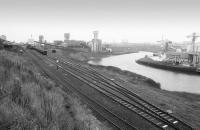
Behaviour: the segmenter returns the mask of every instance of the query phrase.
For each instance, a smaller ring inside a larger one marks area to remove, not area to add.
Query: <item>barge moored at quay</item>
[[[196,33],[194,33],[188,37],[192,37],[192,41],[189,45],[185,46],[181,46],[177,47],[173,46],[172,42],[168,40],[162,41],[161,40],[163,49],[160,53],[156,53],[151,56],[147,56],[147,54],[145,57],[135,61],[139,64],[140,64],[149,66],[162,69],[168,70],[181,72],[186,73],[196,74],[200,74],[200,44],[195,43],[197,37],[200,37],[200,36],[197,36]]]
[[[174,71],[186,73],[193,74],[199,74],[200,76],[200,69],[199,67],[189,66],[184,65],[180,64],[172,63],[173,62],[161,61],[156,61],[148,57],[143,57],[145,58],[142,58],[138,60],[135,61],[139,64],[140,64],[149,66],[162,69]]]

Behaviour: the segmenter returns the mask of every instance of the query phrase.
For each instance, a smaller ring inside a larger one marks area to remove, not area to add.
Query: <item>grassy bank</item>
[[[81,103],[79,99],[73,95],[70,95],[64,92],[60,89],[58,84],[55,83],[51,80],[46,77],[42,76],[38,70],[26,56],[22,56],[15,52],[9,52],[4,50],[0,52],[0,110],[0,129],[12,129],[19,130],[23,129],[28,130],[35,130],[39,129],[46,130],[76,130],[101,129],[99,130],[109,129],[106,124],[99,121],[94,117],[89,109]]]
[[[86,62],[88,62],[90,60],[95,59],[97,60],[102,58],[103,57],[107,57],[113,55],[113,53],[108,53],[110,52],[104,53],[97,53],[99,54],[89,52],[79,51],[74,49],[66,48],[64,49],[57,49],[56,55],[64,55],[73,59],[77,61]]]
[[[92,64],[88,65],[98,69],[106,71],[111,71],[109,72],[120,74],[122,77],[122,75],[130,78],[127,80],[130,81],[132,83],[136,84],[140,82],[141,83],[143,83],[149,86],[150,87],[161,89],[160,87],[160,83],[158,83],[151,79],[141,75],[139,75],[135,73],[129,71],[123,70],[122,70],[119,68],[111,66],[94,65],[93,65]]]

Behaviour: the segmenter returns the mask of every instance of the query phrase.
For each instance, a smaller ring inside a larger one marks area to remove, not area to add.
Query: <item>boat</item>
[[[193,74],[200,74],[200,68],[195,66],[190,65],[188,66],[181,64],[179,62],[163,61],[158,61],[154,60],[149,57],[145,57],[143,58],[142,58],[138,60],[136,60],[136,63],[144,65],[149,66],[156,68],[167,70],[173,71],[186,73]]]
[[[145,56],[145,57],[138,60],[136,60],[136,63],[145,65],[153,67],[167,70],[183,72],[183,73],[187,73],[200,74],[200,55],[199,46],[195,45],[195,41],[197,37],[200,37],[195,33],[187,37],[192,37],[192,44],[186,47],[188,48],[184,51],[183,47],[180,47],[173,45],[172,41],[167,40],[163,40],[161,41],[162,45],[162,51],[159,56],[156,54],[160,54],[159,53],[155,53],[154,52],[153,57]],[[156,57],[159,57],[159,58],[156,59]]]

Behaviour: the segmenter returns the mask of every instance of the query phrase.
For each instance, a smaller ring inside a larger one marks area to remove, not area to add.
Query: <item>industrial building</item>
[[[70,33],[64,33],[64,41],[63,46],[66,46],[64,47],[68,46],[68,45],[70,42],[69,43],[70,39]]]
[[[0,38],[0,39],[7,40],[7,37],[5,35],[1,35]]]
[[[40,43],[44,43],[44,36],[43,35],[39,35],[39,41]]]
[[[29,39],[28,39],[27,43],[34,46],[35,44],[34,40],[35,39],[31,38]]]
[[[63,45],[63,41],[61,40],[54,40],[54,45],[61,46]]]
[[[94,39],[93,37],[92,41],[89,42],[89,45],[91,49],[91,52],[93,52],[97,53],[102,51],[102,40],[98,39],[98,36],[99,32],[98,31],[94,31],[93,33],[94,35]]]
[[[177,63],[188,64],[192,66],[199,66],[200,64],[200,47],[199,45],[195,43],[197,37],[200,37],[195,34],[197,33],[194,33],[190,36],[187,37],[192,37],[192,43],[185,48],[187,48],[186,51],[181,51],[181,49],[178,49],[172,46],[172,43],[168,44],[168,42],[165,42],[164,49],[165,55],[164,53],[165,57],[165,60],[171,61]]]
[[[64,33],[64,42],[68,42],[70,38],[70,33]]]

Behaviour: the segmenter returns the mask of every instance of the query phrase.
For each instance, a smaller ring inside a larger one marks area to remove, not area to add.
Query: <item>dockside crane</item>
[[[156,41],[160,43],[161,43],[162,49],[163,47],[163,52],[166,52],[170,50],[168,49],[175,49],[173,48],[172,47],[172,41],[168,40],[163,40],[163,37],[161,41]]]
[[[200,36],[196,34],[196,32],[192,33],[191,35],[187,36],[187,38],[191,38],[192,36],[192,44],[193,52],[195,52],[195,42],[198,37],[200,37]]]

